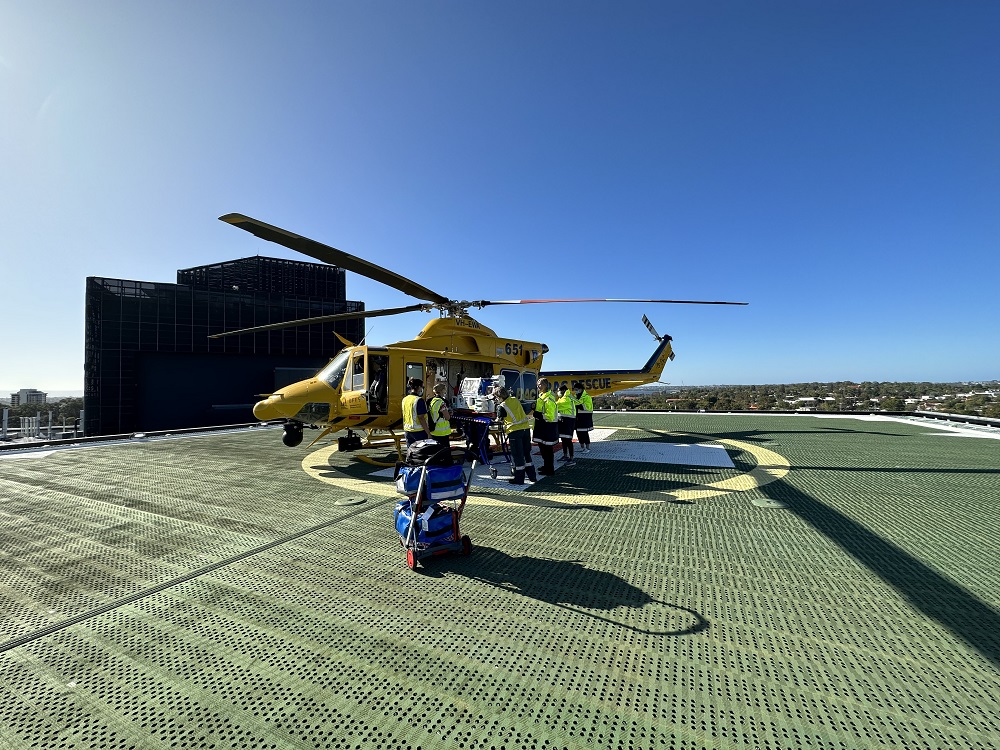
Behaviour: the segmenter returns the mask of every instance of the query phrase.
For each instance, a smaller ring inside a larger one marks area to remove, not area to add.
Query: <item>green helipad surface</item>
[[[674,444],[682,457],[684,446],[723,445],[735,468],[663,463],[588,455],[524,492],[473,489],[462,525],[476,547],[471,557],[435,557],[416,573],[407,569],[391,520],[393,485],[344,453],[283,448],[276,430],[263,429],[11,456],[0,453],[0,748],[454,748],[491,750],[698,748],[996,748],[1000,731],[1000,445],[987,429],[961,432],[917,421],[786,416],[598,414],[608,440]]]

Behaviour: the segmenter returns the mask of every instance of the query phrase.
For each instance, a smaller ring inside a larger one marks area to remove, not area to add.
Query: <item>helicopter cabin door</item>
[[[357,347],[351,354],[351,358],[344,373],[343,398],[341,402],[344,415],[349,417],[360,416],[372,413],[368,390],[369,386],[370,366],[367,347]]]

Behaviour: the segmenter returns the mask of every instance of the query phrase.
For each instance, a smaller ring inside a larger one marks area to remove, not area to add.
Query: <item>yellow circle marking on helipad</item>
[[[476,505],[503,505],[507,504],[541,506],[590,504],[631,505],[648,503],[660,499],[667,501],[686,501],[701,500],[730,493],[754,490],[784,477],[791,470],[788,461],[778,453],[751,443],[692,433],[682,433],[687,437],[693,437],[739,449],[755,457],[757,465],[749,471],[731,478],[709,483],[693,485],[676,490],[655,492],[656,498],[599,494],[568,498],[564,495],[545,494],[537,484],[530,493],[519,493],[515,495],[483,495],[477,493],[475,483],[470,490],[469,503]],[[387,497],[398,497],[394,483],[389,481],[360,479],[344,475],[328,464],[329,458],[338,449],[335,444],[309,454],[302,460],[302,468],[309,475],[323,482],[351,492]],[[641,428],[623,427],[615,429],[646,431]]]
[[[358,479],[339,473],[335,468],[329,466],[329,457],[338,450],[337,445],[333,444],[310,453],[304,458],[301,465],[303,470],[310,476],[322,482],[333,485],[352,492],[362,492],[368,494],[388,497],[397,495],[394,482],[377,481]]]

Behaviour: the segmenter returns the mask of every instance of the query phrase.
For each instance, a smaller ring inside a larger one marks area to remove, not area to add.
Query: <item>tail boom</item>
[[[554,390],[564,383],[569,388],[575,380],[580,382],[591,396],[601,395],[658,381],[667,361],[674,358],[670,336],[664,336],[656,349],[643,368],[636,370],[603,371],[589,370],[541,372],[540,376],[547,377]]]

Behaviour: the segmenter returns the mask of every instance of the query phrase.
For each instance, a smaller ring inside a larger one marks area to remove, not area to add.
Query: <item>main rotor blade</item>
[[[480,308],[491,305],[526,304],[553,303],[583,303],[606,302],[631,302],[654,303],[689,304],[720,305],[746,305],[750,303],[744,302],[716,301],[684,300],[654,299],[629,299],[617,298],[595,299],[584,299],[545,299],[511,300],[491,301],[483,300],[469,303]]]
[[[425,311],[430,309],[430,305],[413,305],[406,307],[385,309],[347,313],[334,314],[271,324],[236,330],[210,335],[209,338],[219,338],[236,335],[289,328],[294,327],[334,321],[338,320],[380,317],[416,311]]]
[[[447,305],[449,299],[410,280],[377,265],[332,247],[240,214],[233,213],[218,217],[223,221],[231,224],[267,241],[271,241],[324,262],[358,274],[387,285],[416,298]]]

